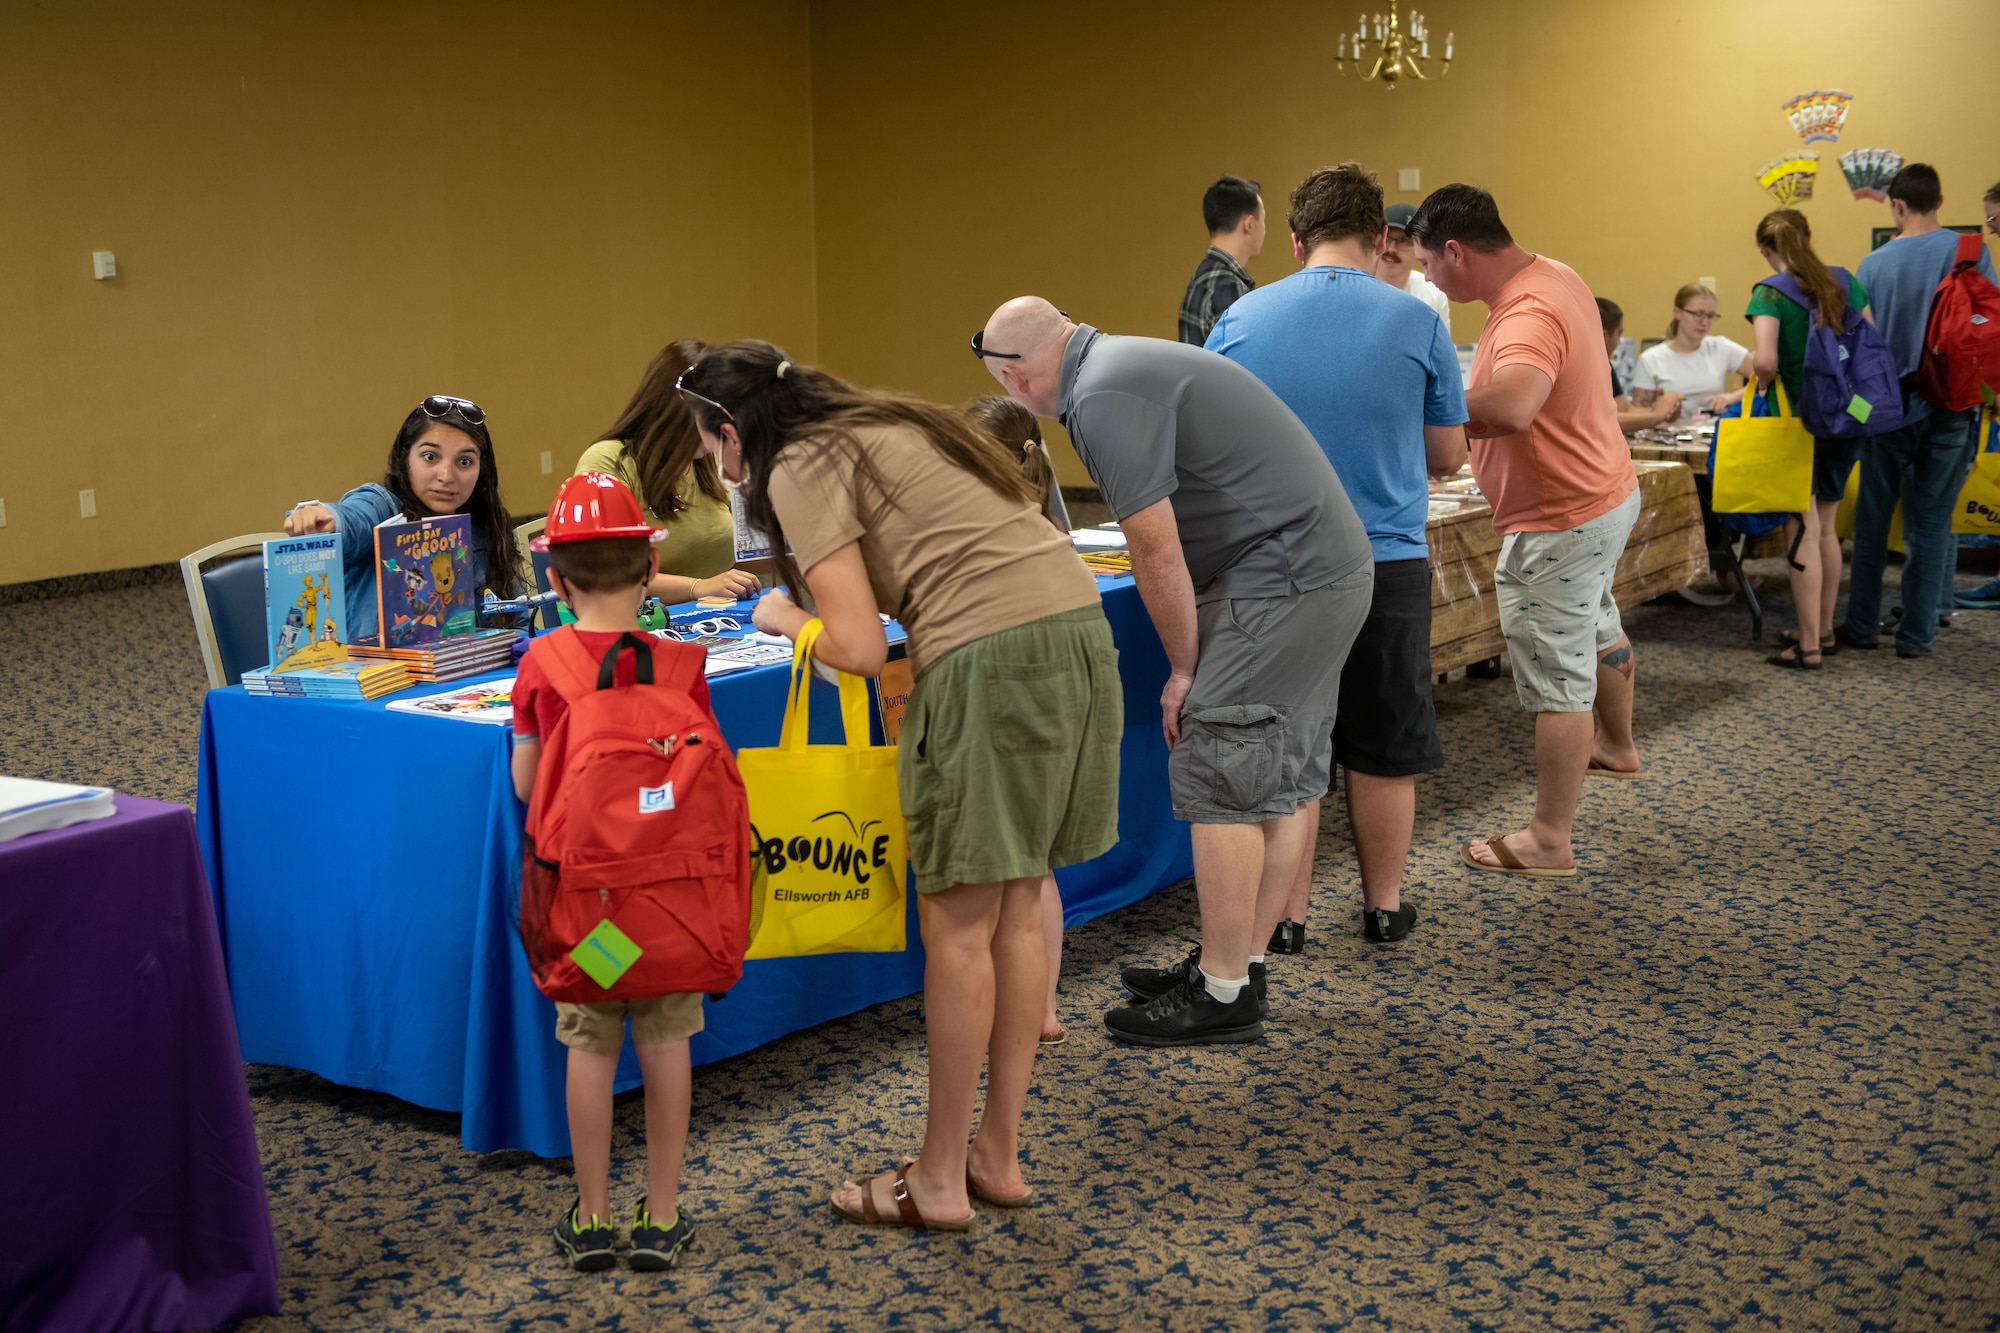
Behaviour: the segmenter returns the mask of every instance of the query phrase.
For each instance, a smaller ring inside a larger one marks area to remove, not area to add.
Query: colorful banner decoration
[[[1852,98],[1850,94],[1837,90],[1824,90],[1801,94],[1786,102],[1782,108],[1803,143],[1809,144],[1817,140],[1836,142],[1839,138]]]
[[[1812,197],[1818,171],[1818,154],[1802,153],[1773,161],[1757,175],[1757,182],[1771,193],[1781,207],[1791,207]]]
[[[1854,198],[1886,203],[1884,187],[1904,163],[1904,158],[1890,149],[1860,148],[1844,153],[1837,159]]]

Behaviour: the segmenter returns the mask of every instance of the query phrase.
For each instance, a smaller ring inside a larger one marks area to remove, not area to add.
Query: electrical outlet
[[[551,475],[553,466],[551,451],[541,451],[539,458],[541,475]]]
[[[1421,190],[1420,179],[1420,169],[1414,168],[1404,168],[1398,170],[1398,190],[1402,192],[1415,192]]]
[[[79,491],[81,518],[94,518],[97,514],[94,488],[87,488]]]

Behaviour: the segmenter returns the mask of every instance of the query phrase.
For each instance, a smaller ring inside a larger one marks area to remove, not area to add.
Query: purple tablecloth
[[[278,1260],[214,917],[188,808],[119,795],[116,816],[0,843],[0,1231],[0,1330],[201,1330],[245,1316],[277,1313]]]

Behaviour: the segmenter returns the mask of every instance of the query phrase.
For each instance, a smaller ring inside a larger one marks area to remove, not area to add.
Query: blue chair
[[[265,593],[261,543],[284,537],[282,531],[243,535],[212,544],[183,558],[180,563],[210,688],[239,684],[243,671],[269,665],[271,645],[266,639]]]
[[[547,520],[544,515],[520,524],[514,529],[517,545],[529,561],[528,580],[532,592],[547,592],[553,590],[548,575],[549,553],[532,551],[529,544],[545,530]],[[537,620],[543,630],[555,629],[561,624],[556,603],[550,603],[538,609]]]

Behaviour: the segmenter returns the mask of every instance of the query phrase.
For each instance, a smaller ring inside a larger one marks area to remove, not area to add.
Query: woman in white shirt
[[[1723,336],[1708,333],[1720,313],[1715,292],[1697,282],[1681,286],[1674,298],[1675,314],[1667,326],[1667,341],[1647,349],[1639,356],[1631,387],[1633,402],[1646,407],[1662,392],[1678,393],[1683,399],[1682,414],[1690,417],[1697,410],[1716,412],[1740,400],[1744,389],[1727,390],[1726,379],[1732,371],[1747,382],[1754,373],[1751,350]]]

